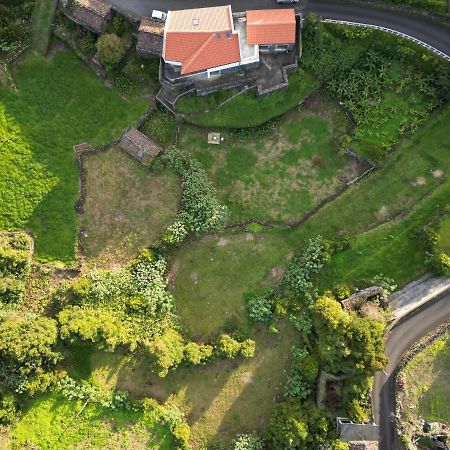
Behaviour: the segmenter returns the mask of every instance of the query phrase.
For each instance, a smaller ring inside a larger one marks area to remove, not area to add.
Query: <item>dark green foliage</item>
[[[173,148],[163,155],[163,162],[177,173],[182,179],[183,192],[181,202],[182,209],[178,216],[179,221],[184,225],[188,232],[196,234],[200,234],[217,230],[223,228],[226,222],[227,216],[227,211],[226,207],[219,204],[215,188],[209,180],[207,175],[200,163],[191,157],[189,153],[176,148]]]
[[[301,403],[296,399],[292,399],[276,406],[269,423],[268,432],[269,448],[280,449],[287,449],[306,450],[317,449],[326,442],[327,436],[330,426],[322,411],[312,402]]]
[[[286,397],[297,397],[301,399],[305,399],[313,392],[316,378],[317,378],[319,370],[319,362],[316,356],[310,354],[307,348],[301,347],[293,347],[293,361],[285,388],[284,392]]]
[[[233,442],[229,450],[264,450],[264,442],[262,438],[258,434],[254,433],[249,433],[247,434],[242,434],[237,437]]]
[[[250,319],[256,322],[269,323],[272,319],[274,311],[274,303],[273,299],[262,296],[253,296],[247,300],[246,306]]]
[[[309,298],[309,292],[313,286],[310,278],[321,270],[330,257],[325,244],[321,236],[310,239],[307,247],[299,257],[294,258],[288,267],[285,275],[282,281],[281,285],[296,297],[305,297]]]
[[[106,33],[101,36],[98,40],[96,44],[99,54],[100,61],[107,67],[111,67],[119,63],[125,53],[125,48],[123,43],[121,39],[115,34],[110,34]]]
[[[15,51],[28,41],[30,36],[30,18],[33,9],[34,1],[15,2],[11,1],[2,1],[0,4],[0,52],[6,52]]]

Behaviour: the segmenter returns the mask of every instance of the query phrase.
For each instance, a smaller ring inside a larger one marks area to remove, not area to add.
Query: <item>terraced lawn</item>
[[[13,129],[13,136],[1,144],[0,172],[9,174],[0,181],[0,227],[7,229],[27,228],[34,235],[36,256],[43,261],[61,261],[67,263],[74,262],[77,219],[74,206],[79,190],[78,170],[72,146],[81,142],[99,145],[115,139],[146,110],[146,102],[136,99],[126,99],[102,84],[98,78],[71,53],[62,51],[50,59],[30,57],[18,67],[14,75],[17,91],[9,90],[0,85],[0,127],[6,128],[10,135]]]

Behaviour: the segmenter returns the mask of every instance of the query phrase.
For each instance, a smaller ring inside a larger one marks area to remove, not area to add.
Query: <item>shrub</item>
[[[307,247],[299,257],[293,259],[289,265],[286,273],[282,281],[282,285],[284,286],[296,296],[305,296],[312,287],[313,286],[310,280],[313,275],[321,270],[330,257],[325,246],[321,236],[317,236],[317,237],[310,239]]]
[[[298,315],[290,315],[289,317],[294,326],[298,331],[307,335],[311,334],[313,326],[312,319],[306,313],[302,313]]]
[[[21,302],[25,297],[25,285],[23,281],[12,278],[0,278],[0,301],[6,304],[16,304]]]
[[[149,354],[153,357],[158,369],[158,375],[161,377],[165,377],[170,369],[177,367],[184,357],[184,353],[185,345],[182,337],[176,330],[168,329],[161,336],[157,336],[154,341],[148,344],[147,347]]]
[[[363,407],[358,401],[357,399],[352,399],[351,401],[347,402],[346,407],[347,414],[349,418],[353,421],[357,423],[360,423],[367,422],[369,418],[367,413]]]
[[[200,364],[204,364],[205,362],[211,358],[213,351],[213,347],[209,345],[200,345],[193,342],[189,342],[184,349],[184,353],[185,359],[188,363],[196,365]]]
[[[255,353],[256,345],[255,341],[250,339],[245,339],[240,345],[240,354],[245,358],[249,358],[253,357]]]
[[[176,148],[173,148],[164,154],[162,158],[163,163],[174,170],[182,179],[182,184],[183,192],[181,202],[182,208],[175,222],[178,222],[177,227],[184,226],[181,230],[179,239],[173,238],[177,243],[182,238],[185,231],[188,233],[200,234],[217,230],[222,229],[225,225],[228,213],[226,207],[219,204],[215,188],[209,180],[206,173],[199,162],[192,158],[189,153]],[[173,234],[174,230],[170,229],[169,234]]]
[[[256,322],[269,323],[272,319],[273,315],[274,303],[272,299],[261,296],[253,296],[246,302],[247,311],[249,315],[250,319]]]
[[[437,262],[436,266],[439,272],[446,275],[450,273],[450,256],[445,253],[441,253],[437,255],[436,262]]]
[[[7,392],[2,392],[0,395],[0,424],[4,425],[8,425],[12,423],[16,418],[17,410],[16,399],[11,393]]]
[[[379,274],[372,278],[371,283],[382,288],[384,291],[386,295],[388,295],[392,293],[397,287],[397,285],[394,280],[381,274]]]
[[[264,450],[264,442],[262,438],[258,434],[254,433],[249,433],[245,434],[237,435],[237,437],[233,442],[229,450]]]
[[[230,336],[226,334],[222,334],[220,338],[218,346],[218,349],[221,354],[228,358],[234,358],[238,353],[240,351],[241,345],[238,341],[234,339]]]
[[[16,278],[24,278],[29,274],[30,270],[30,252],[26,250],[21,250],[15,249],[8,245],[2,246],[0,242],[0,276],[12,276]]]
[[[121,60],[125,53],[125,48],[122,41],[116,34],[111,34],[108,33],[101,35],[96,44],[99,53],[99,57],[102,64],[106,66],[114,66]]]
[[[333,294],[338,301],[341,301],[348,298],[351,294],[351,290],[347,285],[343,284],[339,284],[333,288]]]

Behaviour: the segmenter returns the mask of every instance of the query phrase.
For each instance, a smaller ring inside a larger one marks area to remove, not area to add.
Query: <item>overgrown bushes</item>
[[[163,155],[162,162],[176,172],[182,179],[182,184],[183,192],[181,202],[181,210],[174,222],[167,230],[162,239],[167,243],[177,243],[182,241],[188,234],[192,233],[197,235],[218,230],[224,227],[227,219],[227,208],[219,204],[216,191],[213,185],[209,180],[205,171],[199,162],[192,158],[189,153],[177,148],[172,148]]]

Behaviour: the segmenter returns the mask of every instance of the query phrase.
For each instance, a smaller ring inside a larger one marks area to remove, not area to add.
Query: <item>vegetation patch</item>
[[[82,250],[87,259],[88,266],[109,267],[119,267],[131,259],[144,247],[156,242],[164,229],[170,224],[177,214],[180,192],[179,182],[174,174],[154,164],[149,170],[118,148],[111,148],[106,151],[86,155],[84,161],[86,173],[86,201],[84,207],[84,213],[80,221],[83,232],[81,234]]]
[[[317,80],[301,68],[289,75],[289,87],[285,90],[261,97],[257,97],[254,90],[245,93],[237,96],[222,105],[224,101],[230,98],[237,91],[222,91],[206,97],[197,97],[192,95],[184,96],[177,102],[177,111],[184,113],[188,122],[205,127],[214,126],[236,128],[254,127],[262,124],[292,109],[313,92],[318,86]]]
[[[402,406],[401,411],[401,419],[407,430],[408,434],[419,433],[423,431],[419,420],[422,416],[427,422],[439,422],[450,424],[450,415],[448,381],[450,374],[450,334],[446,333],[429,345],[409,362],[401,373],[400,378],[402,389],[399,394],[399,400]]]
[[[58,394],[48,394],[36,398],[26,410],[18,424],[13,427],[11,433],[11,444],[15,446],[31,445],[43,449],[90,448],[158,448],[166,450],[173,449],[175,444],[169,428],[162,426],[141,410],[133,409],[115,410],[95,404],[89,404],[83,408],[84,401],[69,400]]]
[[[276,400],[282,393],[286,376],[285,371],[290,366],[291,357],[289,349],[296,341],[297,335],[293,327],[286,323],[277,324],[279,335],[262,330],[251,336],[255,339],[257,349],[255,357],[246,361],[227,360],[201,367],[182,367],[162,380],[152,375],[145,361],[115,354],[97,353],[92,354],[93,378],[101,386],[129,391],[135,397],[151,396],[161,401],[172,400],[184,411],[191,426],[193,448],[202,448],[201,444],[209,443],[226,442],[239,432],[265,429]]]
[[[224,140],[219,146],[207,145],[207,130],[187,126],[182,128],[179,145],[183,148],[188,149],[207,169],[218,190],[219,197],[229,208],[231,215],[230,222],[235,223],[250,219],[265,221],[286,222],[295,220],[322,201],[336,192],[348,181],[356,177],[361,169],[356,162],[338,153],[338,142],[348,129],[349,125],[345,116],[331,99],[322,95],[315,95],[306,104],[279,120],[260,128],[237,133],[223,131],[222,136]]]
[[[0,212],[0,227],[9,229],[29,228],[35,238],[36,255],[40,260],[70,262],[74,261],[77,219],[74,207],[79,191],[78,172],[72,146],[81,142],[89,142],[95,145],[102,144],[118,137],[125,128],[134,122],[145,109],[145,103],[138,100],[129,101],[120,97],[113,91],[102,85],[100,81],[70,53],[55,54],[54,59],[30,58],[18,68],[15,77],[17,92],[0,87],[1,121],[2,133],[8,140],[2,142],[1,171],[10,174],[8,179],[2,178]]]

